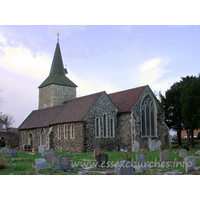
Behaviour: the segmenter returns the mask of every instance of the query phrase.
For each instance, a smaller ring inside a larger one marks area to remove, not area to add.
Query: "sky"
[[[200,59],[199,55],[200,49],[200,25],[193,25],[114,25],[11,25],[0,25],[0,96],[2,100],[0,109],[3,113],[13,115],[15,120],[14,127],[18,127],[32,111],[38,109],[38,87],[46,78],[49,74],[57,40],[57,34],[59,30],[60,36],[59,41],[64,65],[68,71],[67,77],[77,85],[77,97],[103,91],[110,93],[125,90],[148,84],[157,96],[160,90],[162,94],[174,83],[180,81],[180,77],[199,74]]]

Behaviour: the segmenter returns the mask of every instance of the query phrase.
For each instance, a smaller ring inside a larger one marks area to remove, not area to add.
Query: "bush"
[[[7,168],[7,166],[3,160],[2,158],[0,161],[0,170],[3,170]]]
[[[0,140],[0,147],[5,147],[6,143],[5,144],[5,140]]]

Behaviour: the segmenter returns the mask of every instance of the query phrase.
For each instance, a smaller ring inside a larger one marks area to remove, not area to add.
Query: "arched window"
[[[97,116],[96,118],[95,121],[95,134],[98,139],[100,136],[100,120]]]
[[[103,137],[107,137],[107,116],[105,113],[103,116]]]
[[[146,96],[143,100],[142,102],[141,111],[142,130],[142,136],[154,136],[156,135],[155,130],[155,110],[152,99],[151,100],[150,96]]]
[[[115,136],[114,123],[114,119],[112,117],[110,120],[110,137],[114,137]]]

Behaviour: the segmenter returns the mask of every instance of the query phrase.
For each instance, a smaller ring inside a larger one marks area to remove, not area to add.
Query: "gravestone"
[[[160,162],[167,161],[169,160],[169,152],[161,152],[160,155]]]
[[[16,149],[10,149],[10,156],[13,157],[17,157],[18,155],[18,150]]]
[[[123,161],[115,165],[115,173],[118,175],[134,175],[134,170],[132,164],[132,162],[130,161]]]
[[[156,144],[156,150],[160,150],[159,151],[161,150],[161,146],[162,144],[160,140],[158,140]]]
[[[47,161],[43,158],[37,158],[39,159],[35,159],[36,164],[46,163],[45,162]]]
[[[52,149],[46,149],[48,150],[43,150],[42,155],[42,157],[45,157],[45,155],[50,154],[54,154],[54,150]]]
[[[77,175],[86,175],[86,172],[81,171],[77,173],[79,174]]]
[[[106,167],[107,166],[108,158],[108,154],[98,154],[96,159],[97,161],[97,167],[104,166]]]
[[[5,148],[1,149],[1,154],[9,154],[9,149],[8,148]]]
[[[152,142],[151,140],[150,151],[155,151],[156,149],[156,143],[154,139]]]
[[[52,165],[55,166],[55,165],[59,165],[59,158],[53,157],[52,161]]]
[[[196,160],[195,156],[189,156],[185,158],[186,172],[188,172],[195,169],[196,165]]]
[[[24,145],[24,149],[27,153],[27,151],[32,151],[31,148],[31,146],[29,145]]]
[[[67,155],[62,155],[64,156],[59,156],[59,169],[62,171],[66,171],[70,169],[70,157]]]
[[[136,157],[136,163],[144,163],[145,161],[145,154],[137,154]]]
[[[45,149],[45,145],[40,145],[38,148],[39,153],[42,153]]]
[[[45,163],[42,163],[36,164],[36,174],[38,174],[40,170],[44,169],[48,169],[51,168],[51,164],[49,163],[43,162]]]
[[[135,141],[134,145],[133,146],[133,150],[132,148],[133,152],[139,152],[140,150],[140,145],[138,141]]]
[[[187,157],[187,150],[185,149],[181,149],[179,152],[179,157],[183,158]]]
[[[94,158],[97,158],[97,155],[100,154],[101,154],[101,149],[94,149]]]
[[[49,154],[45,155],[45,159],[48,161],[52,162],[52,161],[55,156],[54,152],[53,154]]]

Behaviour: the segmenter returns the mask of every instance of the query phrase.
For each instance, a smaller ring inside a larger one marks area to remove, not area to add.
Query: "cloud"
[[[55,40],[56,35],[59,30],[60,36],[60,40],[64,40],[65,38],[70,37],[73,33],[78,32],[84,32],[86,28],[86,26],[84,25],[64,25],[66,26],[62,25],[58,26],[59,25],[51,26],[53,25],[49,26],[48,27],[48,28],[46,32],[48,37],[52,39],[53,40]]]
[[[31,50],[27,48],[20,44],[19,46],[15,47],[6,46],[2,47],[0,54],[0,68],[4,69],[13,73],[24,75],[24,76],[41,81],[48,75],[47,72],[49,72],[49,67],[51,64],[51,58],[50,58],[46,55],[39,55],[33,56]]]
[[[101,83],[99,80],[92,78],[84,79],[78,76],[71,72],[71,73],[66,76],[76,84],[78,85],[77,91],[77,95],[78,97],[91,94],[94,93],[105,91],[108,93],[111,93],[117,91],[117,88],[105,80],[101,79]]]

